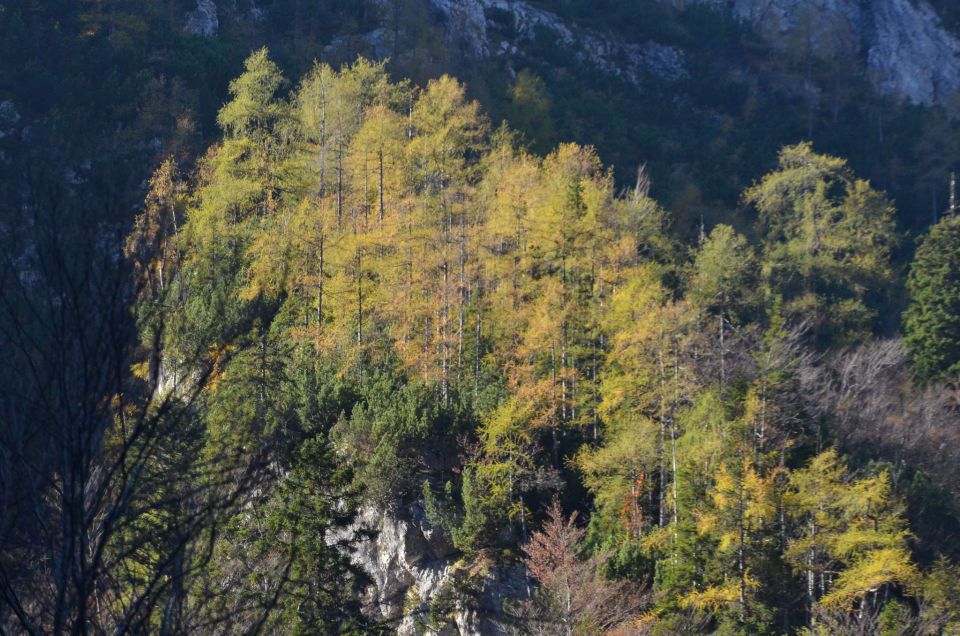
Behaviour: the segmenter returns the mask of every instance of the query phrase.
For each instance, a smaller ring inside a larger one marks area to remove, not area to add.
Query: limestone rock
[[[924,105],[954,106],[960,91],[960,39],[943,27],[935,10],[924,0],[733,0],[729,5],[717,0],[698,0],[717,8],[729,7],[736,17],[749,23],[777,49],[808,46],[822,58],[842,57],[858,59],[876,89],[882,94]]]
[[[362,540],[351,554],[352,561],[367,573],[373,583],[365,593],[365,610],[378,619],[387,620],[400,635],[424,634],[467,636],[505,633],[498,621],[506,599],[522,597],[526,592],[526,581],[522,568],[490,565],[486,568],[468,567],[445,531],[430,524],[420,503],[415,503],[393,510],[367,505],[361,510],[353,526],[330,538],[331,543],[361,531],[369,533],[370,538]],[[444,607],[442,624],[431,621],[441,600]]]
[[[467,57],[481,58],[512,55],[522,48],[523,43],[532,41],[542,34],[548,34],[566,49],[572,51],[579,62],[638,85],[648,76],[667,81],[675,81],[687,77],[682,50],[652,41],[640,43],[630,42],[568,25],[557,15],[533,6],[524,0],[430,0],[433,10],[443,25],[447,40]],[[494,31],[506,28],[510,40],[496,39]]]
[[[324,47],[323,52],[326,55],[343,51],[359,52],[376,59],[382,59],[390,56],[392,49],[392,40],[385,28],[378,28],[369,32],[357,35],[336,36],[329,44]]]
[[[188,14],[187,20],[184,30],[188,33],[204,37],[211,37],[216,35],[219,27],[218,13],[216,4],[211,0],[197,0],[197,4],[196,9]]]
[[[916,104],[954,106],[960,90],[960,41],[942,27],[934,10],[924,1],[914,3],[907,0],[873,0],[874,37],[868,52],[867,65],[872,81],[881,92],[904,97]]]

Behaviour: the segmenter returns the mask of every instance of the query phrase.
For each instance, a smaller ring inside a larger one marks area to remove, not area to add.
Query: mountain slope
[[[290,74],[303,73],[315,58],[341,63],[360,53],[376,58],[390,57],[393,74],[423,82],[446,71],[464,78],[495,120],[509,119],[540,152],[565,139],[595,144],[623,183],[630,183],[639,164],[646,163],[657,194],[675,207],[678,232],[691,232],[701,221],[736,220],[737,196],[751,175],[771,166],[778,146],[809,137],[822,149],[848,157],[853,165],[896,198],[904,225],[920,228],[942,207],[949,168],[960,156],[949,111],[958,80],[955,37],[941,27],[930,4],[908,0],[821,0],[811,3],[782,0],[674,3],[651,0],[624,2],[469,0],[380,0],[343,4],[280,0],[272,2],[177,2],[41,3],[17,0],[1,14],[7,63],[0,70],[0,100],[16,119],[0,142],[7,160],[0,165],[2,184],[23,183],[24,157],[57,173],[88,179],[107,170],[124,183],[124,208],[141,196],[140,182],[165,155],[193,155],[214,130],[213,114],[246,52],[266,43]]]

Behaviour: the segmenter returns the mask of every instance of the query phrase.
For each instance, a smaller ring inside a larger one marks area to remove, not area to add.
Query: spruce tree
[[[908,277],[907,286],[911,300],[904,317],[905,339],[913,354],[914,371],[921,380],[928,381],[954,376],[960,371],[960,217],[950,215],[934,226],[918,248]]]

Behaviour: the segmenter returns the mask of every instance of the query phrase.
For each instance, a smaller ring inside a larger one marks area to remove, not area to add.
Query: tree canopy
[[[958,629],[955,548],[936,539],[959,518],[954,508],[960,482],[953,454],[955,405],[941,379],[955,373],[957,220],[942,220],[920,247],[910,275],[906,341],[927,388],[911,382],[880,319],[897,272],[890,258],[898,240],[891,201],[845,164],[805,143],[782,148],[777,165],[742,196],[753,223],[702,227],[700,239],[685,245],[670,233],[671,213],[653,199],[643,170],[633,188],[620,190],[595,148],[569,142],[536,156],[507,127],[495,128],[462,83],[445,74],[420,86],[390,78],[385,64],[360,58],[339,68],[317,62],[299,82],[289,82],[264,49],[250,55],[218,117],[223,135],[190,171],[166,161],[159,169],[124,249],[139,343],[114,359],[133,372],[90,409],[105,423],[88,429],[112,461],[92,466],[92,474],[137,474],[135,500],[113,512],[68,507],[85,490],[77,477],[61,500],[53,478],[40,499],[52,519],[103,519],[100,547],[111,566],[80,586],[57,576],[56,559],[18,534],[18,550],[0,554],[0,574],[33,548],[43,564],[32,582],[0,579],[0,591],[19,603],[0,610],[0,628],[57,622],[59,631],[81,631],[88,620],[104,631],[326,633],[378,633],[403,620],[375,606],[356,546],[375,539],[359,518],[415,510],[417,528],[451,544],[450,586],[429,599],[407,589],[401,611],[436,630],[455,622],[448,595],[472,610],[499,566],[530,575],[495,612],[504,623],[543,633],[811,633],[839,625],[877,634],[894,619],[917,635]],[[518,77],[516,100],[550,110],[534,77]],[[82,601],[82,614],[65,614],[45,576]],[[133,414],[155,427],[127,428]],[[125,502],[124,481],[110,491]]]

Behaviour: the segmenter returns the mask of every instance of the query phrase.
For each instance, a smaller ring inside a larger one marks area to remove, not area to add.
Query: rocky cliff
[[[188,33],[204,37],[210,37],[216,35],[219,27],[219,23],[217,5],[211,0],[197,0],[197,5],[194,11],[188,14],[184,30]]]
[[[342,531],[345,536],[359,533],[368,535],[351,555],[352,561],[369,575],[372,582],[365,594],[366,612],[390,625],[402,636],[418,634],[458,635],[463,636],[504,634],[505,615],[504,603],[510,599],[520,599],[528,593],[526,579],[521,568],[499,566],[482,558],[466,561],[456,549],[448,533],[430,524],[421,506],[417,503],[389,509],[370,505],[363,508],[353,526]]]
[[[750,23],[776,47],[801,46],[808,42],[814,53],[824,56],[852,56],[860,59],[873,84],[881,93],[903,98],[917,104],[930,105],[936,104],[953,106],[960,88],[960,41],[943,27],[935,10],[924,0],[735,0],[729,8],[737,17]]]
[[[564,48],[574,52],[579,60],[609,74],[616,75],[636,84],[647,74],[669,81],[681,79],[686,76],[683,51],[651,40],[643,42],[632,42],[569,25],[556,14],[538,8],[523,0],[428,0],[443,19],[446,37],[464,52],[475,57],[508,56],[515,55],[529,42],[545,31],[553,35]],[[504,38],[501,27],[508,22],[510,35]]]
[[[711,6],[719,11],[727,11],[755,28],[776,50],[793,49],[803,56],[805,47],[819,60],[840,57],[855,59],[879,92],[919,104],[953,106],[960,89],[960,40],[941,25],[938,14],[925,0],[687,0]],[[444,22],[448,40],[470,56],[483,57],[513,55],[542,30],[552,32],[564,46],[576,52],[580,60],[638,84],[646,74],[673,81],[685,77],[684,51],[653,41],[635,42],[609,37],[571,25],[553,13],[538,8],[524,0],[429,0]],[[511,37],[503,39],[492,26],[495,20],[512,22]],[[663,0],[680,8],[685,0]]]

